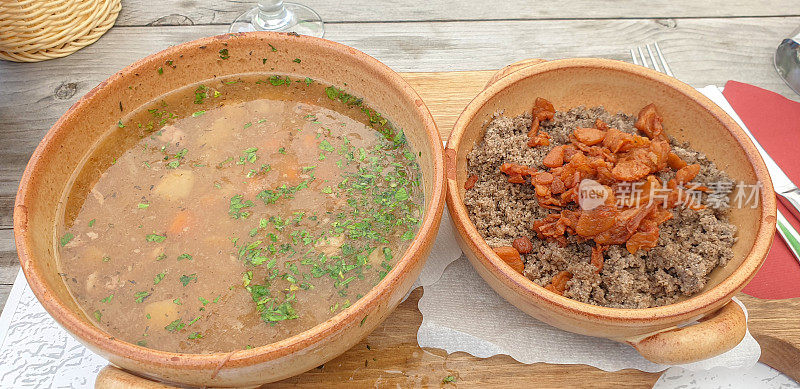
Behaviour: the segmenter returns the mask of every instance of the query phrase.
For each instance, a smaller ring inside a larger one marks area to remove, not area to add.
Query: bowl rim
[[[165,365],[178,370],[214,370],[214,377],[223,367],[227,369],[250,366],[278,359],[312,346],[365,319],[368,313],[386,302],[398,284],[419,261],[424,261],[423,250],[429,237],[434,236],[445,204],[443,146],[438,128],[428,108],[414,89],[398,74],[386,65],[361,51],[346,45],[320,38],[289,33],[261,32],[248,32],[210,36],[172,46],[138,60],[110,76],[84,95],[66,111],[48,131],[34,151],[21,178],[15,202],[13,222],[15,234],[15,243],[22,269],[34,294],[53,318],[81,341],[103,352],[141,363],[146,366]],[[265,40],[286,45],[310,45],[337,55],[353,57],[356,61],[380,76],[382,82],[399,91],[404,102],[423,123],[425,135],[432,148],[433,182],[430,195],[419,230],[404,254],[386,276],[359,300],[330,319],[296,335],[268,344],[248,349],[220,353],[200,354],[168,352],[144,347],[118,339],[95,325],[82,320],[50,291],[40,268],[28,248],[31,237],[27,231],[28,213],[26,204],[30,193],[36,190],[30,184],[39,167],[47,161],[41,161],[54,146],[53,140],[64,131],[63,124],[72,116],[94,101],[99,90],[112,87],[126,76],[152,68],[186,51],[221,42],[232,43]]]
[[[674,78],[644,67],[617,60],[597,58],[571,58],[541,62],[515,70],[486,86],[467,106],[458,118],[450,135],[445,149],[447,170],[446,190],[448,209],[460,236],[486,271],[525,300],[571,317],[584,317],[589,316],[601,321],[629,327],[698,317],[724,302],[728,301],[753,278],[765,259],[774,238],[776,215],[776,201],[771,180],[763,160],[750,139],[732,118],[713,102],[694,88]],[[611,70],[654,81],[667,88],[675,90],[693,101],[722,124],[742,148],[755,172],[757,180],[762,182],[760,223],[752,248],[737,269],[715,287],[679,302],[651,308],[611,308],[580,302],[549,291],[515,271],[501,260],[484,240],[471,220],[459,193],[460,188],[457,181],[457,157],[465,129],[475,116],[491,99],[517,82],[541,74],[567,68],[585,68]]]

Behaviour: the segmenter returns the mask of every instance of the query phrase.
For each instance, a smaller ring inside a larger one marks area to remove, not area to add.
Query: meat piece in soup
[[[381,280],[403,254],[417,230],[422,214],[423,195],[416,157],[400,131],[380,115],[343,91],[308,79],[250,76],[211,81],[169,93],[119,122],[90,157],[65,197],[63,233],[58,238],[60,269],[74,298],[96,324],[116,337],[146,347],[173,352],[196,353],[224,352],[264,345],[302,332],[345,310]]]

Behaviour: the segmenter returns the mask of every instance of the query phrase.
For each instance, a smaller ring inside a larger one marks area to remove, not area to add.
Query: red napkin
[[[800,151],[800,103],[793,101],[773,92],[747,84],[728,80],[722,93],[748,128],[767,152],[796,184],[800,183],[800,166],[797,156]],[[776,233],[772,248],[764,264],[753,280],[743,291],[752,296],[764,299],[782,299],[800,297],[800,264],[781,237]],[[782,203],[779,198],[778,207],[796,229],[800,232],[800,223]]]

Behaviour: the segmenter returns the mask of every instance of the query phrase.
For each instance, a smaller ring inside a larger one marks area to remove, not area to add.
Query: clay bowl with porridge
[[[367,54],[331,41],[294,34],[254,32],[209,37],[177,45],[138,61],[107,79],[79,100],[57,121],[36,149],[22,177],[14,212],[15,239],[21,265],[33,293],[55,320],[85,346],[114,365],[98,375],[97,387],[158,387],[156,381],[199,387],[251,387],[293,376],[323,364],[352,347],[385,320],[410,289],[422,269],[436,233],[444,206],[444,160],[440,136],[430,113],[416,92],[396,73]]]
[[[636,65],[604,59],[572,59],[547,62],[535,61],[514,64],[500,71],[466,108],[457,121],[446,148],[447,200],[462,248],[478,273],[503,297],[528,314],[564,330],[626,342],[654,363],[680,364],[703,359],[725,352],[740,342],[746,331],[745,314],[732,298],[754,276],[766,256],[774,235],[776,206],[771,184],[763,162],[749,139],[728,115],[695,89],[673,78]]]

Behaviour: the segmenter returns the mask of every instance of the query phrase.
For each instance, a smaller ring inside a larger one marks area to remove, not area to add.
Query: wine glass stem
[[[291,14],[285,7],[282,0],[259,0],[258,5],[259,12],[254,17],[252,23],[266,30],[277,30],[289,24],[292,18]]]

